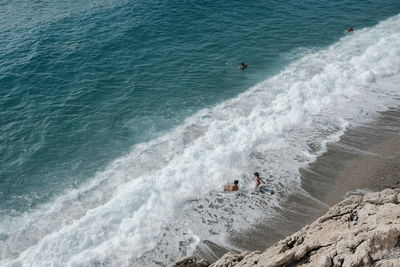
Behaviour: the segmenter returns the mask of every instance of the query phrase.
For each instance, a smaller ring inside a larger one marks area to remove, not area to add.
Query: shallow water
[[[284,2],[244,3],[237,1],[228,3],[96,1],[81,3],[23,1],[19,3],[6,2],[1,5],[5,15],[1,17],[0,62],[1,153],[0,164],[0,262],[6,266],[13,263],[41,265],[45,264],[83,266],[99,264],[112,265],[157,265],[192,252],[198,241],[207,239],[226,246],[226,233],[242,230],[266,216],[273,216],[272,209],[299,184],[299,168],[311,162],[324,151],[326,142],[337,140],[347,126],[368,121],[378,112],[399,104],[398,77],[400,70],[400,16],[388,18],[400,12],[398,1]],[[276,194],[254,194],[249,174],[255,170],[260,171]],[[214,190],[238,177],[243,192],[221,196]],[[249,62],[249,68],[243,72],[235,68],[242,61]],[[357,30],[352,34],[346,34],[345,29],[351,25]],[[379,83],[384,78],[393,80],[388,84]]]

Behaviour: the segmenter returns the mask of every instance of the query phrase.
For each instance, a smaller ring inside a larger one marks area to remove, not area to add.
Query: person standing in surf
[[[253,176],[256,182],[256,188],[258,188],[261,184],[261,183],[265,184],[265,183],[260,176],[261,175],[257,172],[254,172]]]

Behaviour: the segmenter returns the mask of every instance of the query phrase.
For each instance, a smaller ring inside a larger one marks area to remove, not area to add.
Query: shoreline
[[[341,137],[339,141],[327,144],[327,152],[318,157],[318,159],[307,167],[300,170],[302,177],[302,187],[315,198],[322,201],[331,206],[342,200],[347,193],[355,190],[380,191],[385,188],[398,187],[400,178],[400,109],[391,109],[381,113],[378,119],[369,124],[355,127],[350,127]],[[327,190],[320,190],[324,188]]]
[[[317,266],[323,267],[342,266],[374,266],[385,267],[400,266],[400,207],[399,202],[400,188],[396,188],[356,195],[352,195],[331,207],[325,214],[295,233],[276,243],[262,252],[258,251],[235,253],[228,253],[211,265],[203,261],[199,261],[194,265],[183,264],[183,266],[212,267],[224,267],[228,266],[247,267],[261,266],[265,267],[296,266],[312,267]],[[182,266],[182,264],[175,264],[174,267]],[[191,260],[186,258],[186,262]]]
[[[337,142],[327,144],[327,151],[318,157],[315,161],[304,168],[300,169],[302,188],[292,194],[284,201],[280,207],[275,208],[276,213],[272,218],[268,218],[264,221],[253,226],[249,229],[234,235],[228,241],[241,251],[265,250],[277,242],[293,234],[325,213],[329,208],[342,200],[351,192],[357,195],[357,189],[363,192],[374,191],[379,191],[385,188],[400,187],[400,107],[379,113],[377,119],[365,125],[350,126]],[[228,250],[208,241],[203,241],[194,254],[198,258],[203,258],[212,262],[223,256]]]

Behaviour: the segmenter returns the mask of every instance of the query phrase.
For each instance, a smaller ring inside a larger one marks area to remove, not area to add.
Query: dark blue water
[[[347,27],[359,28],[373,25],[384,19],[400,12],[400,1],[361,1],[357,0],[335,1],[257,1],[253,2],[233,1],[86,1],[56,1],[0,1],[0,136],[0,211],[8,213],[12,210],[22,211],[31,208],[68,188],[76,187],[99,171],[111,160],[128,152],[134,144],[152,139],[182,122],[184,118],[202,108],[209,107],[232,97],[281,70],[287,64],[309,49],[327,46],[343,36]],[[237,71],[236,66],[243,60],[251,65],[246,71]]]

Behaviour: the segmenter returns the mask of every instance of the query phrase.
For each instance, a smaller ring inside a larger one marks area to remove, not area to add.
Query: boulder
[[[168,267],[207,267],[210,265],[206,260],[202,259],[198,260],[194,257],[186,257],[168,265]]]

